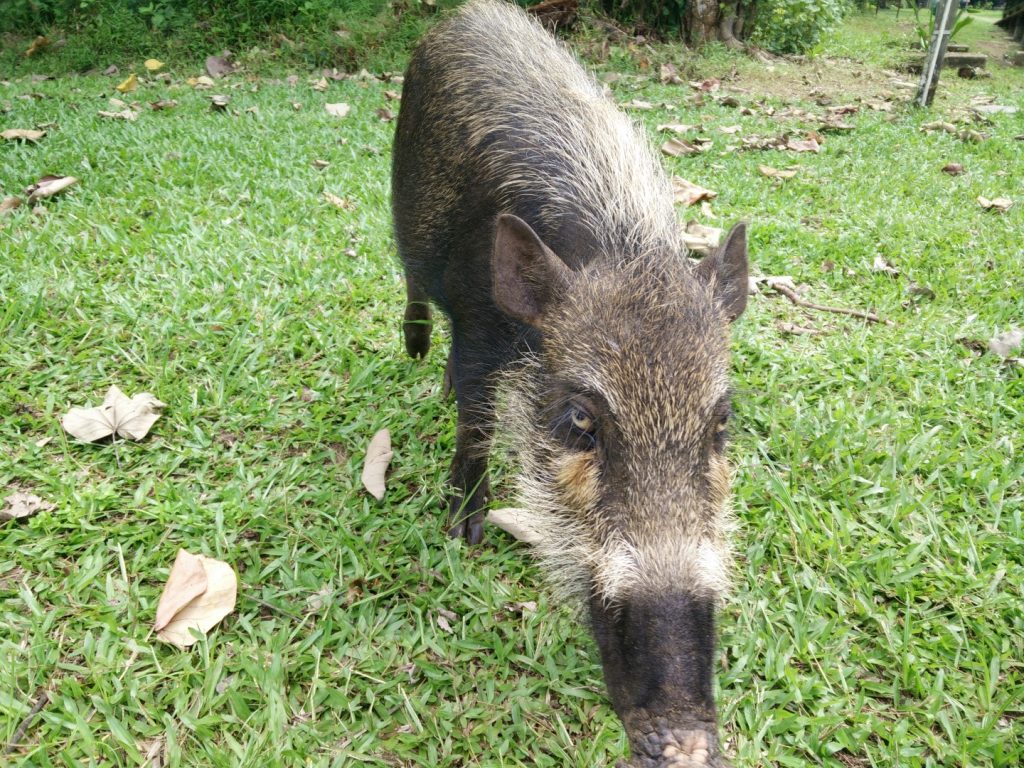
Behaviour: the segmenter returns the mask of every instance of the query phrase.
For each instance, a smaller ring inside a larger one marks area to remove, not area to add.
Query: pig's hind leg
[[[432,314],[428,295],[416,283],[408,273],[406,277],[407,299],[404,316],[403,331],[407,353],[414,358],[424,358],[429,351],[432,326]]]

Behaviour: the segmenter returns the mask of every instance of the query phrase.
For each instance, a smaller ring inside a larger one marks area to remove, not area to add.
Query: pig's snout
[[[629,733],[633,755],[630,760],[620,762],[617,768],[725,768],[728,764],[722,760],[717,748],[716,727],[714,723],[698,723],[684,727],[670,727],[666,720],[659,718],[656,722],[646,724]]]

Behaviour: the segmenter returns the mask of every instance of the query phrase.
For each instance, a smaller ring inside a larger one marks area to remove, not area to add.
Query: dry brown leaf
[[[1009,358],[1021,345],[1024,340],[1024,329],[1018,328],[1014,328],[995,337],[988,342],[988,349],[1003,358]]]
[[[340,118],[344,118],[350,111],[350,105],[346,103],[328,103],[324,105],[328,114]]]
[[[720,87],[720,80],[716,78],[711,78],[701,81],[690,81],[689,85],[696,90],[704,92],[712,92],[717,91]]]
[[[394,114],[388,109],[383,107],[376,110],[376,114],[379,119],[383,122],[391,122],[394,118]]]
[[[642,111],[653,110],[655,104],[642,100],[635,99],[622,105],[624,108]]]
[[[765,176],[772,178],[787,179],[795,177],[798,171],[799,170],[794,168],[786,169],[777,169],[773,167],[761,164],[759,164],[758,167],[759,172]]]
[[[205,59],[205,68],[209,76],[217,78],[230,74],[234,71],[234,66],[230,59],[230,54],[226,54],[221,56],[210,56]]]
[[[0,520],[22,519],[35,514],[40,511],[47,511],[55,508],[55,504],[48,502],[33,494],[20,491],[16,491],[6,497],[4,507],[0,509]]]
[[[661,146],[661,150],[665,155],[676,157],[685,156],[706,151],[709,145],[699,144],[677,137],[673,137],[664,142]]]
[[[723,229],[705,226],[695,221],[689,221],[682,235],[684,243],[691,252],[707,255],[720,244]]]
[[[228,95],[214,94],[216,95],[211,95],[211,109],[220,111],[225,110],[230,102],[230,96]]]
[[[156,59],[151,58],[144,61],[144,66],[146,70],[152,73],[158,71],[164,67],[164,63]]]
[[[237,595],[237,577],[232,567],[225,562],[200,555],[193,555],[183,550],[179,550],[157,609],[158,623],[157,637],[182,649],[188,648],[198,640],[191,630],[205,634],[235,609]],[[203,572],[201,577],[198,570]]]
[[[78,182],[77,178],[69,176],[59,176],[47,175],[25,189],[25,194],[28,195],[28,201],[33,202],[37,200],[50,197],[59,193]]]
[[[316,169],[321,170],[330,166],[330,162],[325,160],[319,159],[314,159],[311,163],[312,167]]]
[[[315,81],[312,85],[312,89],[316,91],[321,92],[326,91],[328,87],[328,82],[326,78],[321,77],[320,79]]]
[[[736,134],[742,131],[742,126],[737,124],[738,125],[726,126],[719,126],[719,131],[725,134],[730,134],[728,135]]]
[[[812,152],[816,153],[820,152],[820,146],[818,141],[813,138],[809,138],[805,140],[791,139],[787,140],[785,147],[790,150],[798,152]]]
[[[105,111],[101,110],[97,113],[101,116],[112,119],[118,119],[128,121],[135,121],[139,114],[130,109],[125,109],[118,112]]]
[[[385,493],[385,475],[393,454],[391,447],[390,434],[389,429],[381,429],[374,435],[368,446],[361,477],[364,487],[378,500],[383,500]]]
[[[7,140],[19,140],[35,142],[42,138],[46,135],[46,131],[29,129],[8,129],[0,132],[0,138]]]
[[[151,110],[157,111],[171,109],[177,106],[178,102],[172,99],[162,99],[150,103]]]
[[[491,509],[486,516],[486,521],[502,529],[518,540],[528,544],[535,544],[541,541],[541,537],[539,533],[528,525],[526,511],[518,508]]]
[[[690,206],[703,200],[710,200],[718,196],[716,192],[702,187],[677,176],[672,176],[672,184],[675,202],[684,204]]]
[[[132,72],[128,77],[115,87],[118,92],[125,93],[135,91],[138,86],[138,80],[136,75]]]
[[[685,81],[681,79],[674,64],[671,63],[661,64],[659,75],[660,83],[667,84],[685,84]]]
[[[387,100],[396,101],[401,99],[400,93],[392,90],[385,90],[384,95]]]
[[[948,163],[941,168],[942,172],[955,176],[963,174],[965,172],[962,164],[958,163]]]
[[[920,128],[921,131],[926,133],[939,132],[944,132],[952,134],[956,134],[958,131],[957,127],[951,123],[943,121],[935,121],[923,124]]]
[[[25,52],[25,57],[30,57],[35,55],[44,49],[49,46],[50,42],[47,37],[39,34],[33,41]]]
[[[158,632],[168,625],[172,620],[187,604],[207,591],[208,583],[207,575],[201,559],[183,549],[179,549],[157,606],[154,628]]]
[[[987,210],[994,210],[1000,213],[1004,213],[1012,207],[1013,202],[1010,198],[1002,197],[995,198],[991,200],[983,196],[978,196],[976,199],[980,206]]]
[[[202,76],[187,78],[186,83],[197,90],[213,88],[215,84],[214,80],[210,77],[203,74]]]
[[[354,207],[351,202],[328,191],[324,191],[323,195],[326,200],[340,209],[350,210]]]
[[[666,124],[661,124],[656,126],[656,131],[661,132],[684,133],[688,132],[697,128],[698,126],[676,123],[670,123]]]
[[[803,326],[783,321],[779,321],[775,324],[781,332],[793,335],[820,335],[826,333],[823,330],[811,327]]]
[[[159,410],[167,406],[151,394],[144,392],[129,398],[114,384],[108,391],[101,405],[93,408],[72,408],[62,419],[62,425],[67,432],[77,439],[87,442],[93,442],[113,435],[117,435],[130,440],[141,440],[160,416]]]
[[[873,261],[872,267],[872,271],[888,274],[894,276],[900,276],[900,271],[887,262],[885,258],[880,255],[876,255]]]
[[[22,199],[16,196],[9,196],[0,201],[0,216],[5,215],[17,208],[21,206],[23,202]]]

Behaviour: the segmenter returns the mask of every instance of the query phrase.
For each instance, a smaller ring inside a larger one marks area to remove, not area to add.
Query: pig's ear
[[[748,286],[748,266],[746,222],[739,222],[728,233],[724,243],[701,261],[696,270],[697,276],[711,286],[730,322],[733,321],[743,313],[747,302]]]
[[[512,318],[538,328],[544,315],[569,283],[570,270],[560,258],[545,245],[526,222],[512,214],[501,214],[497,220],[492,262],[493,297],[499,308]]]

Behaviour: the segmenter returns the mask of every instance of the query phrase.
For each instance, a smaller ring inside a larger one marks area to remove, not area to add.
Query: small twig
[[[880,318],[877,314],[851,309],[821,305],[809,302],[799,297],[794,291],[787,287],[779,284],[773,284],[769,287],[783,295],[795,305],[810,309],[855,317],[867,320],[871,322],[892,326],[894,321]]]
[[[25,735],[31,723],[35,718],[49,702],[49,696],[47,691],[43,690],[38,696],[29,712],[20,724],[6,748],[4,754],[8,755],[13,753],[19,748],[21,740]]]

